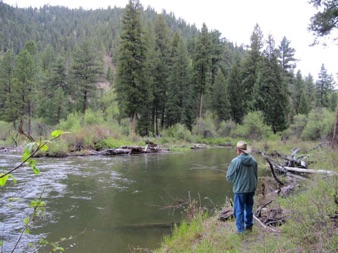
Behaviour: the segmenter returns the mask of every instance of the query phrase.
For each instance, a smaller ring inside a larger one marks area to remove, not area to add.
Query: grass
[[[256,221],[252,232],[248,232],[241,235],[236,234],[235,224],[233,220],[222,222],[218,220],[217,214],[209,217],[205,214],[200,214],[194,219],[189,222],[183,222],[179,227],[175,227],[171,236],[165,237],[160,248],[155,250],[156,253],[201,252],[270,252],[280,253],[283,252],[338,252],[338,176],[314,175],[293,194],[288,197],[278,197],[268,206],[271,208],[281,208],[287,217],[287,221],[282,226],[274,228],[280,232],[277,233],[265,228]],[[336,150],[326,147],[322,147],[311,157],[317,161],[311,169],[325,169],[334,171],[338,173],[338,162],[336,158]],[[313,145],[304,143],[301,148],[308,149]],[[261,196],[256,191],[256,202],[259,202]],[[260,203],[256,203],[257,208]]]

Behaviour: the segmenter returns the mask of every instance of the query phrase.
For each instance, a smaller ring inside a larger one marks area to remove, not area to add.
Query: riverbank
[[[164,238],[160,248],[154,251],[155,253],[170,252],[288,252],[338,252],[338,176],[316,175],[312,175],[306,180],[300,183],[298,188],[288,197],[282,196],[275,197],[269,207],[278,210],[283,210],[286,222],[277,227],[267,227],[263,226],[256,220],[253,231],[240,235],[236,234],[235,225],[233,220],[229,220],[224,222],[218,220],[218,216],[221,210],[215,210],[215,213],[208,216],[204,214],[200,214],[194,219],[188,222],[184,222],[173,230],[173,234]],[[337,150],[333,149],[329,146],[324,146],[312,154],[312,159],[316,160],[312,167],[314,169],[329,169],[338,173],[338,162],[335,158]],[[261,193],[257,191],[255,208],[257,208],[263,197]]]

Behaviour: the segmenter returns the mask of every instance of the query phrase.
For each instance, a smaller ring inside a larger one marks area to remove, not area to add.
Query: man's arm
[[[234,183],[237,170],[238,165],[238,161],[237,160],[239,159],[233,159],[230,164],[229,163],[228,170],[226,176],[227,181],[232,182],[230,183]]]

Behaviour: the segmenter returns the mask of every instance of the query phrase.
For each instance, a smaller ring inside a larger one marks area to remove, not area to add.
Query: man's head
[[[243,141],[238,141],[236,145],[236,150],[240,152],[246,153],[247,154],[251,153],[251,147],[247,145],[247,143]]]

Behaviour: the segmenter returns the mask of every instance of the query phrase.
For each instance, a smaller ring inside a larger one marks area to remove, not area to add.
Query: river
[[[115,156],[93,156],[58,158],[40,158],[36,159],[40,174],[36,176],[30,168],[21,168],[13,173],[18,182],[14,185],[10,180],[6,186],[0,188],[1,201],[0,238],[3,242],[2,253],[11,252],[23,227],[23,220],[33,212],[28,203],[40,196],[43,191],[42,198],[46,203],[46,211],[41,219],[37,219],[29,234],[23,236],[15,252],[34,252],[35,247],[26,247],[31,243],[36,246],[40,238],[44,238],[49,242],[59,241],[63,238],[70,239],[59,244],[68,252],[86,253],[101,252],[112,252],[117,253],[134,252],[138,249],[154,249],[160,246],[163,236],[168,235],[173,231],[170,224],[179,223],[184,216],[184,210],[180,208],[167,208],[186,201],[189,197],[198,201],[200,205],[205,206],[213,210],[220,210],[224,205],[226,196],[232,197],[231,185],[226,182],[225,174],[228,163],[236,154],[233,149],[225,148],[210,148],[202,150],[193,150],[186,152],[172,152],[161,154],[131,155]],[[20,162],[20,156],[3,153],[0,156],[0,165],[7,170],[12,168]],[[50,252],[52,248],[39,246],[38,252]]]

